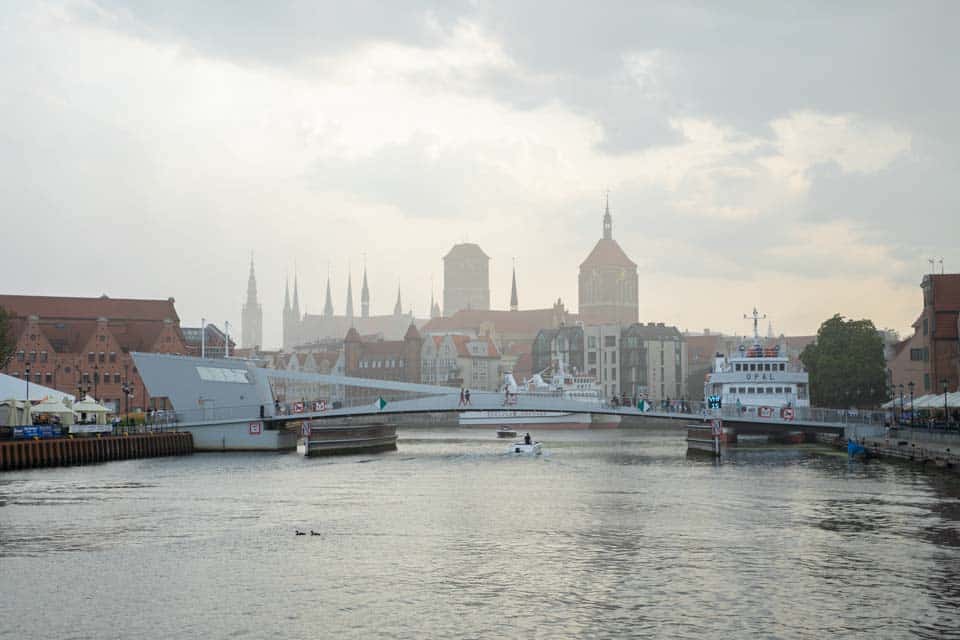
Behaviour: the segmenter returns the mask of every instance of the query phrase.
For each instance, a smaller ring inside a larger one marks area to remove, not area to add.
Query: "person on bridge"
[[[459,405],[457,406],[464,406],[465,404],[465,391],[463,387],[462,386],[460,392]]]
[[[465,404],[467,405],[471,405],[470,394],[470,390],[466,389],[464,393]]]
[[[530,435],[528,431],[524,437],[524,442],[527,446],[528,445],[532,444],[532,440]]]

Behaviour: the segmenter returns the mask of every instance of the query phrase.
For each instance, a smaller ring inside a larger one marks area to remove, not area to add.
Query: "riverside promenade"
[[[918,465],[938,467],[960,473],[960,435],[956,432],[947,432],[932,430],[920,427],[911,428],[905,427],[887,429],[883,435],[867,436],[855,439],[868,449],[871,455],[910,462]],[[839,439],[835,443],[845,447],[845,440]]]

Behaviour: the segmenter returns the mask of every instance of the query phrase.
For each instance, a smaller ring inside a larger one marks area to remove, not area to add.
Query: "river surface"
[[[5,638],[815,638],[936,638],[960,636],[960,487],[955,477],[882,462],[854,463],[828,449],[786,448],[734,452],[723,464],[687,457],[681,431],[620,430],[540,433],[546,454],[539,458],[510,457],[491,431],[406,428],[396,453],[315,459],[289,454],[207,454],[0,474],[0,637]],[[296,537],[295,529],[320,533]]]

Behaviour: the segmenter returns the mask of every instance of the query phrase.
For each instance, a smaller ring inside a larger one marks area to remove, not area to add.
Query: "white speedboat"
[[[513,443],[507,453],[526,455],[540,455],[542,452],[542,446],[540,442],[533,442],[528,444],[521,440]]]

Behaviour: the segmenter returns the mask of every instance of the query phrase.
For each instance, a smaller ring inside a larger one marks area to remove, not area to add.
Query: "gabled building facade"
[[[0,295],[0,305],[12,316],[11,327],[17,339],[13,357],[2,372],[22,378],[29,372],[31,381],[74,395],[90,395],[116,411],[138,408],[150,408],[152,404],[130,355],[134,351],[185,355],[190,352],[181,331],[179,318],[174,307],[174,299],[156,300],[114,299],[108,297],[90,298]],[[123,392],[125,385],[130,391],[129,395]]]

